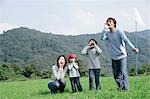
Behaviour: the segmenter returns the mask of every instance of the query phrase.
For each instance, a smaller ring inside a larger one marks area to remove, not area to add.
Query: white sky
[[[30,28],[42,31],[43,32],[50,32],[56,34],[72,35],[85,34],[96,33],[101,31],[107,18],[111,16],[112,17],[116,18],[117,22],[118,22],[117,27],[130,32],[135,30],[135,22],[133,18],[134,18],[135,14],[133,8],[137,8],[142,18],[146,25],[146,27],[138,26],[138,30],[150,29],[150,11],[147,9],[150,9],[150,0],[0,0],[0,32],[2,33],[3,30],[7,30],[18,27],[22,27],[21,26]]]

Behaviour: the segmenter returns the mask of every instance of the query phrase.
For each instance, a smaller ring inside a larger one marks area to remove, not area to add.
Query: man
[[[103,31],[102,32],[102,40],[106,40],[107,42],[108,52],[109,50],[112,61],[112,66],[114,77],[115,80],[118,86],[118,89],[123,90],[129,90],[130,86],[129,85],[128,75],[127,68],[127,54],[125,45],[127,42],[134,52],[138,53],[139,51],[139,49],[134,47],[134,46],[127,37],[124,32],[116,28],[116,24],[117,24],[116,20],[114,18],[110,17],[111,18],[108,18],[105,24],[105,27]]]

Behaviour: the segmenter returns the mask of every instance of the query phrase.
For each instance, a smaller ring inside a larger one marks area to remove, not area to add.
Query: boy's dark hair
[[[106,22],[109,22],[107,21],[111,20],[115,23],[114,24],[115,29],[116,27],[117,22],[115,18],[109,17]]]
[[[63,68],[65,68],[65,67],[67,63],[66,57],[64,55],[60,55],[59,57],[58,55],[57,61],[57,65],[59,69],[59,62],[58,62],[60,58],[60,57],[64,57],[65,61],[65,64]]]
[[[91,39],[88,41],[88,45],[90,41],[94,41],[97,46],[97,41],[95,39]]]

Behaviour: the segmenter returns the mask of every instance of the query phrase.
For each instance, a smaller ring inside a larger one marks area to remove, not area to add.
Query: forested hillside
[[[44,33],[36,30],[23,27],[22,27],[11,30],[7,31],[6,32],[5,30],[3,34],[0,34],[0,64],[14,64],[18,65],[22,67],[27,66],[33,64],[40,70],[42,70],[46,69],[56,63],[56,58],[60,55],[62,54],[67,55],[71,53],[73,53],[77,54],[78,58],[79,59],[82,66],[80,67],[85,68],[86,62],[86,56],[81,55],[81,50],[86,46],[89,39],[93,38],[97,40],[100,47],[103,51],[102,55],[100,56],[101,64],[103,68],[103,72],[107,73],[111,71],[111,66],[110,68],[111,63],[110,59],[108,56],[108,54],[104,41],[100,40],[100,37],[101,33],[93,34],[89,34],[73,36],[60,35],[56,35],[49,33]],[[144,30],[146,31],[142,31],[135,33],[130,33],[126,32],[126,33],[128,37],[133,43],[135,46],[135,38],[137,35],[138,39],[138,48],[140,49],[139,58],[139,65],[146,64],[150,64],[149,57],[150,59],[150,30]],[[127,44],[128,55],[129,55],[128,59],[129,63],[128,61],[129,66],[134,66],[135,64],[135,55],[129,47]]]

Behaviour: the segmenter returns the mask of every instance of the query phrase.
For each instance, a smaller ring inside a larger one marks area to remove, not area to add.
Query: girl
[[[50,88],[51,93],[55,93],[54,94],[59,90],[60,90],[60,93],[64,92],[65,84],[66,86],[66,80],[65,82],[64,77],[67,71],[66,63],[67,63],[66,59],[64,55],[60,55],[57,59],[57,64],[52,66],[52,75],[51,80],[48,85],[49,90]]]
[[[73,93],[77,92],[77,90],[78,88],[78,91],[82,91],[82,87],[80,83],[80,78],[79,80],[80,75],[78,69],[79,67],[77,62],[76,59],[77,58],[75,54],[71,54],[69,55],[68,56],[68,67],[70,80],[71,84],[72,90]]]

